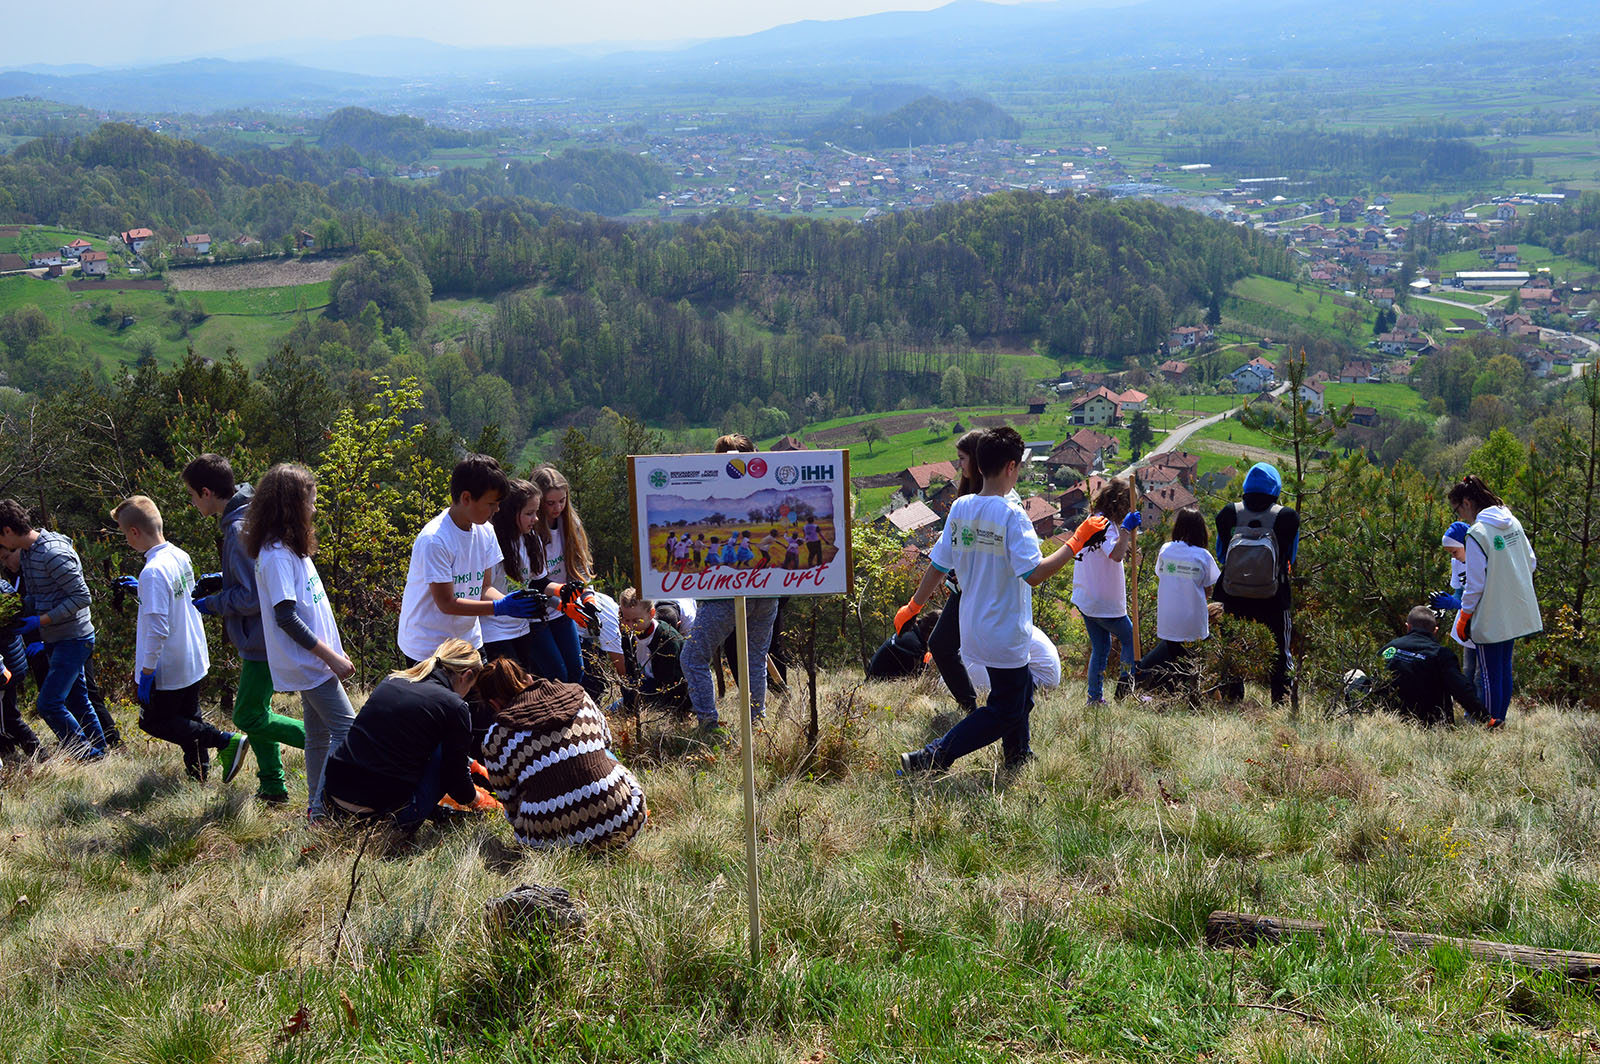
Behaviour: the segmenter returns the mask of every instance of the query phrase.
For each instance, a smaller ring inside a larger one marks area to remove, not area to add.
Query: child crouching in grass
[[[138,578],[139,607],[136,628],[136,661],[134,675],[141,712],[139,727],[149,734],[181,748],[187,774],[202,782],[209,772],[209,750],[219,750],[225,783],[232,780],[244,763],[249,742],[243,733],[225,733],[200,717],[199,688],[209,669],[208,647],[202,621],[192,599],[195,577],[189,555],[164,539],[163,519],[153,499],[140,495],[126,498],[111,511],[129,546],[144,555],[145,563]]]
[[[1170,541],[1161,548],[1158,556],[1157,645],[1136,664],[1135,673],[1139,686],[1171,687],[1186,670],[1194,647],[1207,638],[1213,606],[1207,602],[1208,593],[1220,577],[1220,570],[1209,549],[1209,532],[1206,521],[1196,507],[1182,507],[1174,517]],[[1215,610],[1220,616],[1221,606],[1216,604]]]

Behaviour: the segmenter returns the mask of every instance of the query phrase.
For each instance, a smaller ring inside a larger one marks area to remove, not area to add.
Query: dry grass
[[[640,750],[653,821],[628,851],[610,856],[517,853],[499,820],[426,830],[415,851],[365,857],[337,955],[333,951],[360,834],[308,829],[293,812],[255,806],[244,786],[188,785],[170,748],[146,743],[95,768],[52,762],[25,774],[8,768],[0,817],[0,1059],[139,1062],[207,1060],[1014,1060],[1107,1059],[1383,1060],[1584,1059],[1600,1021],[1595,995],[1552,979],[1444,953],[1399,956],[1351,929],[1379,925],[1600,951],[1600,733],[1592,720],[1550,709],[1514,710],[1509,732],[1423,731],[1383,717],[1289,719],[1258,703],[1245,712],[1157,704],[1084,710],[1081,683],[1046,696],[1034,717],[1035,764],[1009,779],[985,751],[943,779],[895,780],[892,755],[925,742],[941,705],[925,685],[859,684],[837,676],[824,683],[820,742],[806,743],[801,696],[792,693],[757,737],[766,954],[759,972],[746,963],[740,790],[736,750],[706,750],[679,733],[648,735]],[[562,885],[589,910],[587,932],[553,941],[494,941],[483,926],[483,901],[521,882]],[[1202,947],[1204,917],[1221,907],[1327,920],[1337,931],[1329,949],[1296,942],[1227,954]],[[306,1026],[285,1033],[303,1003]]]

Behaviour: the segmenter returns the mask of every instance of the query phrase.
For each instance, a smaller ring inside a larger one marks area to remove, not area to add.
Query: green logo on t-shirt
[[[1382,656],[1384,660],[1390,660],[1395,656],[1396,650],[1394,647],[1386,647],[1382,652]]]
[[[974,540],[974,534],[973,529],[969,526],[965,526],[959,529],[958,533],[961,543],[964,547],[970,547]]]
[[[1494,548],[1498,551],[1503,551],[1505,548],[1505,539],[1501,536],[1498,535],[1494,537],[1493,544]]]
[[[1166,565],[1166,572],[1170,574],[1176,574],[1178,570],[1176,563],[1169,561]]]

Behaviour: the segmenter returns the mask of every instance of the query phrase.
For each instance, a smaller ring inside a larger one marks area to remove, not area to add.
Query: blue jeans
[[[583,672],[581,648],[576,623],[569,617],[561,616],[542,623],[536,621],[531,627],[528,646],[537,675],[556,681],[576,684],[582,682]]]
[[[88,693],[84,673],[84,665],[94,651],[95,639],[92,634],[84,638],[60,640],[49,645],[49,666],[38,691],[38,712],[56,735],[61,744],[77,756],[99,757],[104,755],[106,740]]]
[[[1034,682],[1030,668],[1026,665],[1014,668],[986,667],[991,687],[987,702],[973,710],[941,738],[928,746],[935,768],[946,769],[957,759],[999,740],[1003,745],[1004,761],[1007,767],[1015,767],[1030,755],[1030,716],[1033,705]]]
[[[313,819],[322,816],[324,798],[322,790],[324,768],[331,752],[343,742],[355,715],[341,683],[337,677],[331,677],[321,685],[300,692],[305,733],[305,764],[308,787],[308,812]]]
[[[1506,717],[1513,686],[1512,669],[1514,639],[1501,642],[1477,644],[1480,663],[1478,688],[1490,719],[1504,722]]]
[[[1123,674],[1130,672],[1135,662],[1133,651],[1133,637],[1131,621],[1126,615],[1114,618],[1101,618],[1084,615],[1084,620],[1091,646],[1087,682],[1087,699],[1091,704],[1103,701],[1102,677],[1109,657],[1111,639],[1114,635],[1120,641],[1122,669]]]
[[[706,600],[700,602],[692,633],[681,654],[681,664],[695,714],[702,723],[715,723],[718,718],[715,687],[710,668],[711,657],[736,628],[734,600]],[[747,604],[748,648],[750,667],[750,700],[752,719],[763,716],[767,677],[766,663],[779,603],[776,598],[749,598]]]

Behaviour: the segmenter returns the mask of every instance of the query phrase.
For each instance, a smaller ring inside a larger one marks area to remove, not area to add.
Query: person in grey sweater
[[[221,572],[201,578],[194,606],[203,616],[221,616],[227,637],[242,659],[232,714],[235,725],[247,734],[258,765],[258,800],[274,804],[286,803],[288,795],[279,745],[305,749],[304,723],[272,710],[273,685],[267,652],[254,561],[244,546],[244,528],[254,492],[250,484],[236,485],[233,471],[225,456],[205,453],[189,462],[182,472],[193,505],[202,515],[218,518],[222,535]]]
[[[38,693],[38,712],[54,732],[66,753],[83,760],[100,760],[105,756],[106,738],[88,693],[83,668],[95,649],[95,634],[90,612],[90,595],[78,556],[68,536],[35,529],[24,506],[10,499],[0,501],[0,546],[19,551],[19,575],[24,591],[24,612],[14,630],[24,639],[36,637],[49,649],[49,666]]]

